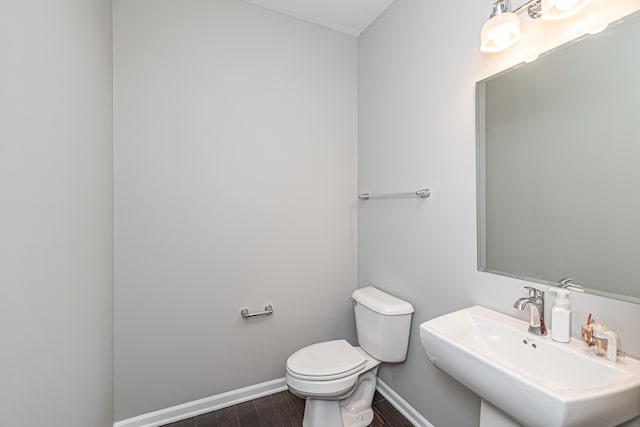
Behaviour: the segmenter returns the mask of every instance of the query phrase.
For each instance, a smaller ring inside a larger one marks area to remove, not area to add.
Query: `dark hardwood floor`
[[[289,392],[282,392],[195,417],[164,426],[167,427],[295,427],[301,427],[305,401]],[[382,396],[376,392],[373,403],[374,417],[371,427],[412,427],[411,423],[407,420]]]

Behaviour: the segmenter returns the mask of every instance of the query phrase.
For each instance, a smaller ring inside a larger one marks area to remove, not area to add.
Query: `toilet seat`
[[[367,360],[359,351],[345,340],[334,340],[315,344],[307,346],[290,356],[287,362],[287,373],[292,376],[301,380],[318,381],[329,381],[344,378],[356,374],[364,369],[366,364]]]

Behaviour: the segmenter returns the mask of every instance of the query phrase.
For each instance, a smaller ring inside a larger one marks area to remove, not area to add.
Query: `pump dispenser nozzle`
[[[568,298],[568,297],[570,293],[568,290],[557,288],[550,288],[550,292],[556,294],[555,302],[555,306],[558,307],[566,308],[570,308],[570,302]]]

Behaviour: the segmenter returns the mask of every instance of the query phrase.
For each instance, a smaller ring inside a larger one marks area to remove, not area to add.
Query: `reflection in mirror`
[[[570,277],[587,291],[640,303],[640,53],[640,13],[634,13],[596,36],[589,35],[555,50],[528,64],[524,64],[477,83],[478,117],[478,232],[479,270],[546,283],[558,283],[562,278]]]

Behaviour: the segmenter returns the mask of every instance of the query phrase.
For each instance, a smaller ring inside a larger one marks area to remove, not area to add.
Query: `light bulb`
[[[577,14],[592,1],[590,0],[541,0],[541,16],[543,20],[559,20],[567,18]]]
[[[509,41],[511,37],[511,33],[508,28],[503,27],[499,27],[492,32],[491,37],[493,43],[497,46],[505,46]]]
[[[555,6],[558,10],[563,11],[567,11],[573,8],[577,4],[579,0],[557,0],[555,4]]]

